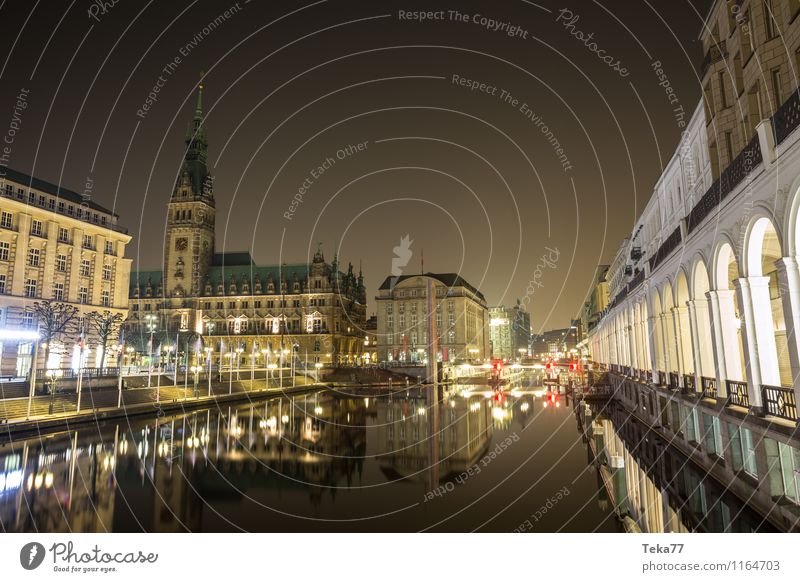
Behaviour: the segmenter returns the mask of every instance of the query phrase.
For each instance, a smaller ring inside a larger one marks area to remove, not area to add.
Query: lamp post
[[[148,344],[148,388],[151,388],[151,379],[153,363],[152,359],[154,335],[156,328],[156,323],[157,317],[153,314],[148,314],[145,316],[146,326],[150,336]]]
[[[206,353],[207,362],[208,370],[208,375],[207,379],[208,383],[208,394],[209,398],[212,394],[211,379],[211,364],[212,354],[213,348],[209,347],[203,348]]]
[[[316,383],[319,384],[320,382],[320,371],[323,366],[324,365],[320,362],[315,362],[314,367],[315,365],[316,373]]]
[[[265,389],[269,389],[269,370],[268,353],[268,349],[262,347],[261,352],[264,358],[265,370]]]
[[[191,366],[191,372],[194,374],[193,392],[194,397],[199,397],[199,390],[198,386],[199,378],[199,373],[202,368],[197,365]]]

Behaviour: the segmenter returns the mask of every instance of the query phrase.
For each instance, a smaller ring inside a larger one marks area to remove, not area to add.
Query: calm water
[[[431,389],[380,396],[365,392],[349,395],[328,392],[263,400],[230,408],[216,408],[179,415],[132,419],[0,445],[0,525],[6,531],[157,531],[513,531],[527,521],[529,531],[619,531],[619,527],[592,454],[577,427],[570,399],[562,394],[550,403],[539,388],[520,386],[499,398],[481,386],[435,397]]]

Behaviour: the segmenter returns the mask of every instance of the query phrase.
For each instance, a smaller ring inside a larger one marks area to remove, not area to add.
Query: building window
[[[6,290],[6,276],[7,275],[4,274],[0,275],[0,294],[5,294]]]
[[[60,254],[56,258],[55,265],[55,269],[60,272],[66,272],[67,259],[66,255]]]
[[[31,227],[31,234],[35,236],[43,236],[43,226],[41,221],[37,220],[32,220]]]
[[[34,279],[27,279],[25,285],[25,296],[31,298],[35,298],[37,291],[37,281]]]
[[[111,306],[110,305],[110,292],[106,290],[104,290],[101,294],[101,302],[102,306],[107,307]]]
[[[92,249],[93,247],[93,239],[92,235],[90,235],[84,234],[83,239],[83,247],[88,249]]]
[[[682,406],[682,410],[684,417],[684,429],[688,442],[695,444],[699,444],[699,436],[698,417],[697,412],[694,408],[686,406]]]
[[[40,260],[40,255],[41,253],[39,249],[35,248],[30,248],[28,252],[28,265],[34,267],[38,267]]]
[[[86,287],[80,287],[78,297],[78,302],[82,304],[84,304],[88,303],[88,288]]]
[[[708,454],[723,457],[721,433],[719,419],[716,417],[706,413],[702,413],[704,429],[704,436],[706,448]]]
[[[46,197],[43,195],[39,195],[38,200],[38,204],[40,207],[44,207],[46,204]]]
[[[69,216],[73,216],[74,214],[74,206],[72,205],[68,205],[67,209],[67,213]]]
[[[111,241],[106,241],[105,244],[105,254],[114,254],[114,243]]]
[[[767,36],[767,40],[774,38],[778,35],[778,30],[777,23],[775,19],[775,12],[773,0],[764,0],[764,11],[765,25]]]
[[[224,302],[222,301],[217,301],[216,306],[217,309],[220,310],[224,308]]]
[[[783,102],[782,77],[780,68],[777,68],[771,71],[771,76],[772,88],[775,101],[775,109],[779,108]]]
[[[771,494],[773,498],[787,497],[796,503],[800,503],[800,450],[770,438],[764,437],[764,444],[769,475],[768,480]]]
[[[29,329],[35,327],[36,323],[35,312],[31,310],[25,310],[23,313],[22,322],[22,326]]]
[[[111,265],[104,265],[103,268],[103,280],[110,281],[112,277],[112,269]]]
[[[52,211],[55,210],[55,199],[53,198],[49,198],[48,201],[47,205],[48,209]]]
[[[0,261],[8,261],[10,254],[10,243],[6,242],[0,242]]]
[[[64,297],[64,283],[53,283],[53,299],[56,301],[63,301]]]
[[[732,459],[732,463],[734,471],[744,471],[754,476],[757,475],[756,461],[752,433],[749,429],[736,425],[732,423],[728,423],[728,429],[730,440],[730,448]]]
[[[81,261],[80,268],[80,276],[88,277],[90,274],[90,269],[91,265],[90,261],[86,259],[82,259]]]
[[[12,213],[7,212],[3,212],[0,215],[0,227],[11,229],[13,222],[13,217]]]

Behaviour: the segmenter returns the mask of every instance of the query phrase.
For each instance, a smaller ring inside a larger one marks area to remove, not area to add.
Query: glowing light
[[[520,410],[523,412],[527,412],[525,411],[529,410],[530,406],[528,402],[523,402],[520,407]]]

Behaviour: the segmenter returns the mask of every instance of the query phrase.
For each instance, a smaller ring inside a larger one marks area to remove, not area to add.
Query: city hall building
[[[435,324],[438,340],[438,360],[444,362],[482,361],[489,356],[489,314],[485,298],[481,292],[457,274],[442,274],[427,273],[418,275],[407,275],[387,278],[380,287],[376,296],[378,324],[377,341],[377,357],[379,361],[415,364],[427,361],[429,318],[426,304],[428,281],[432,283],[435,295]]]
[[[118,216],[95,202],[89,197],[3,166],[0,170],[0,354],[0,377],[23,378],[30,374],[39,328],[34,304],[47,300],[74,305],[78,310],[78,317],[70,327],[78,327],[82,316],[92,311],[117,313],[125,317],[128,309],[128,284],[131,260],[125,258],[125,248],[132,238],[118,225]],[[58,336],[50,345],[47,369],[78,368],[80,360],[79,335],[77,331]],[[102,359],[88,325],[84,327],[86,340],[83,355],[83,367],[96,367]],[[116,351],[110,350],[105,359],[105,366],[116,366]],[[44,350],[39,350],[38,368],[44,368]]]
[[[130,280],[131,313],[125,329],[130,363],[168,363],[234,366],[263,368],[273,364],[295,361],[299,365],[341,363],[360,363],[364,356],[364,330],[366,319],[366,291],[362,274],[355,275],[352,264],[342,271],[336,256],[328,263],[319,248],[310,264],[257,265],[248,252],[215,252],[216,203],[207,163],[208,144],[204,122],[201,85],[196,110],[188,130],[185,159],[168,206],[164,261],[161,269],[132,272]]]

